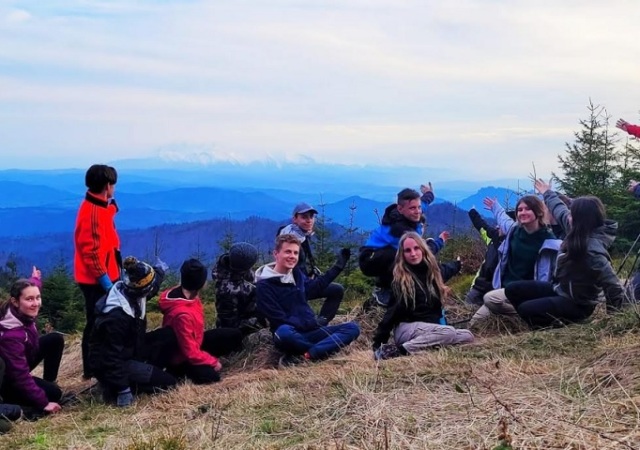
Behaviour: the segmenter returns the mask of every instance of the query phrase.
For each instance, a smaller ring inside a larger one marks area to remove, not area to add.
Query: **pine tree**
[[[604,107],[595,104],[590,100],[588,107],[589,118],[580,120],[581,130],[574,133],[575,143],[566,143],[566,155],[558,155],[560,166],[564,176],[560,177],[556,176],[562,190],[571,197],[586,195],[594,195],[600,197],[605,203],[612,195],[613,190],[617,188],[619,176],[619,152],[615,147],[615,140],[609,130],[609,118]]]

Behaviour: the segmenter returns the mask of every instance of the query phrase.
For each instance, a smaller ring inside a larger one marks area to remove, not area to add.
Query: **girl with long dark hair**
[[[521,281],[507,286],[505,293],[510,302],[515,306],[518,313],[529,325],[536,328],[581,322],[590,317],[600,300],[600,294],[604,292],[608,311],[615,311],[620,307],[624,299],[624,290],[612,266],[608,249],[614,240],[617,229],[617,223],[606,219],[605,208],[599,198],[592,196],[579,197],[573,200],[569,209],[547,183],[538,179],[535,183],[535,189],[543,195],[545,203],[556,220],[563,228],[566,234],[557,261],[554,282]]]
[[[439,346],[473,342],[474,337],[470,331],[440,324],[442,313],[442,305],[450,290],[445,284],[445,279],[459,270],[460,261],[441,266],[445,272],[444,276],[436,259],[420,235],[415,232],[408,232],[401,237],[394,263],[390,306],[379,324],[373,340],[374,355],[376,359],[385,359],[385,355],[380,352],[380,348],[388,339],[393,329],[395,345],[400,354],[409,354]]]

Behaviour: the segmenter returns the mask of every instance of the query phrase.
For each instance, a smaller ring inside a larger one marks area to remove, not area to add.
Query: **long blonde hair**
[[[403,301],[409,310],[415,308],[416,285],[426,293],[428,298],[431,296],[435,296],[444,301],[450,290],[444,283],[437,260],[420,235],[415,232],[407,232],[401,237],[395,259],[394,263],[393,274],[392,289],[397,301]],[[423,261],[427,266],[427,270],[426,279],[420,279],[410,268],[404,257],[404,244],[407,239],[413,239],[421,249],[423,257]],[[424,291],[425,287],[429,292]]]

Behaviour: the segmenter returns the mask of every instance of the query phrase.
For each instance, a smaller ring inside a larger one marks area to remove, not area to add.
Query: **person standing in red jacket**
[[[616,127],[637,138],[640,138],[640,126],[631,124],[626,121],[623,119],[619,119],[616,123]]]
[[[181,267],[181,284],[165,291],[160,295],[159,306],[163,314],[163,327],[169,327],[174,330],[180,351],[173,355],[167,371],[178,378],[189,378],[194,384],[205,384],[219,381],[222,367],[218,357],[241,349],[243,336],[241,331],[236,328],[217,328],[205,331],[205,321],[203,305],[199,295],[200,290],[204,287],[207,277],[207,269],[198,259],[190,259],[185,261]]]
[[[86,324],[83,332],[82,343],[83,377],[88,380],[92,376],[88,362],[88,344],[95,318],[95,306],[98,300],[107,293],[114,283],[119,280],[122,264],[120,252],[120,241],[115,226],[114,218],[118,208],[113,197],[117,180],[117,172],[112,166],[96,164],[88,169],[85,176],[85,183],[88,189],[78,211],[74,235],[74,278],[83,294],[85,300]]]

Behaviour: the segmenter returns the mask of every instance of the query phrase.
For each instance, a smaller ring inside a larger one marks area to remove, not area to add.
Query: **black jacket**
[[[493,277],[496,267],[498,266],[500,257],[499,248],[505,237],[501,236],[496,227],[490,226],[478,212],[478,211],[472,208],[468,213],[470,219],[473,225],[478,231],[485,230],[487,236],[490,240],[487,246],[484,260],[474,280],[472,288],[480,292],[485,293],[493,289]]]
[[[442,315],[442,303],[440,298],[430,292],[426,285],[426,280],[428,268],[425,262],[411,268],[414,274],[415,298],[415,304],[413,309],[408,308],[404,301],[397,299],[394,291],[392,290],[391,304],[378,326],[373,339],[373,350],[379,348],[382,344],[388,340],[391,332],[399,323],[406,322],[416,322],[439,323]],[[434,285],[433,292],[437,292]]]

